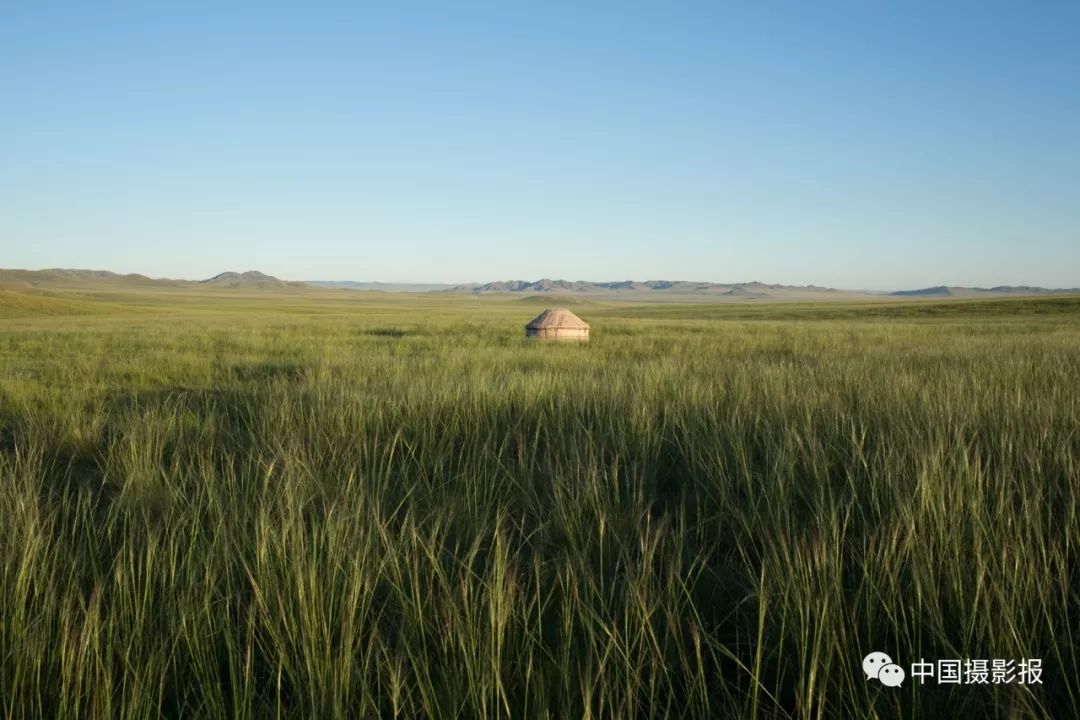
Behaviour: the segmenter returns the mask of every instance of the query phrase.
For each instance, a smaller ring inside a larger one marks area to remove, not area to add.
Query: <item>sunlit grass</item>
[[[535,307],[502,301],[358,300],[319,295],[304,312],[304,299],[189,305],[158,314],[8,320],[0,333],[0,717],[86,717],[893,717],[1080,716],[1080,511],[1080,308],[1025,301],[988,310],[897,313],[803,306],[750,309],[592,306],[593,342],[583,346],[531,344],[520,336]],[[859,663],[869,650],[884,650],[904,664],[922,658],[1043,658],[1045,685],[885,687],[865,681]]]

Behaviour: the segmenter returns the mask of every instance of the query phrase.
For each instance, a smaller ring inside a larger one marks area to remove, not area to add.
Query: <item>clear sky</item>
[[[570,2],[119,2],[0,2],[0,267],[80,267],[200,279],[224,270],[257,269],[286,278],[456,282],[538,278],[743,280],[885,290],[942,284],[1080,286],[1080,3],[1074,2]]]

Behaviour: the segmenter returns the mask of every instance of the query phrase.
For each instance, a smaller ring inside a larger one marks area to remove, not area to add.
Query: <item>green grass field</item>
[[[636,304],[597,300],[570,306],[594,326],[589,345],[528,343],[521,327],[542,307],[536,300],[337,292],[85,291],[0,294],[0,716],[87,718],[215,717],[638,718],[1080,717],[1080,299],[787,305]],[[885,651],[905,668],[918,659],[1043,659],[1042,684],[883,686],[864,677],[860,660],[871,650]]]

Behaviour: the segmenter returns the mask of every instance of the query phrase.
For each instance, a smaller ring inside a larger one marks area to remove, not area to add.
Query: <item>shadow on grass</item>
[[[393,327],[386,328],[375,328],[362,331],[362,334],[370,336],[392,338],[396,339],[408,336],[412,334],[408,331],[401,328]]]
[[[231,368],[230,374],[234,379],[244,382],[256,382],[269,381],[281,379],[290,382],[299,382],[306,377],[309,369],[309,365],[292,362],[262,362],[246,365],[236,365]]]

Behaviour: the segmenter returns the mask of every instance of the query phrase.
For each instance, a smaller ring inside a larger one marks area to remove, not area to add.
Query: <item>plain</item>
[[[396,295],[338,290],[240,292],[117,288],[53,293],[0,292],[0,711],[6,717],[921,717],[1080,717],[1080,297],[981,301],[745,305],[661,304],[591,300],[569,306],[593,326],[592,342],[577,347],[528,342],[522,328],[549,300],[437,293]],[[923,685],[911,678],[898,689],[865,680],[860,661],[871,650],[884,650],[901,663],[943,658],[1042,659],[1042,684]]]

